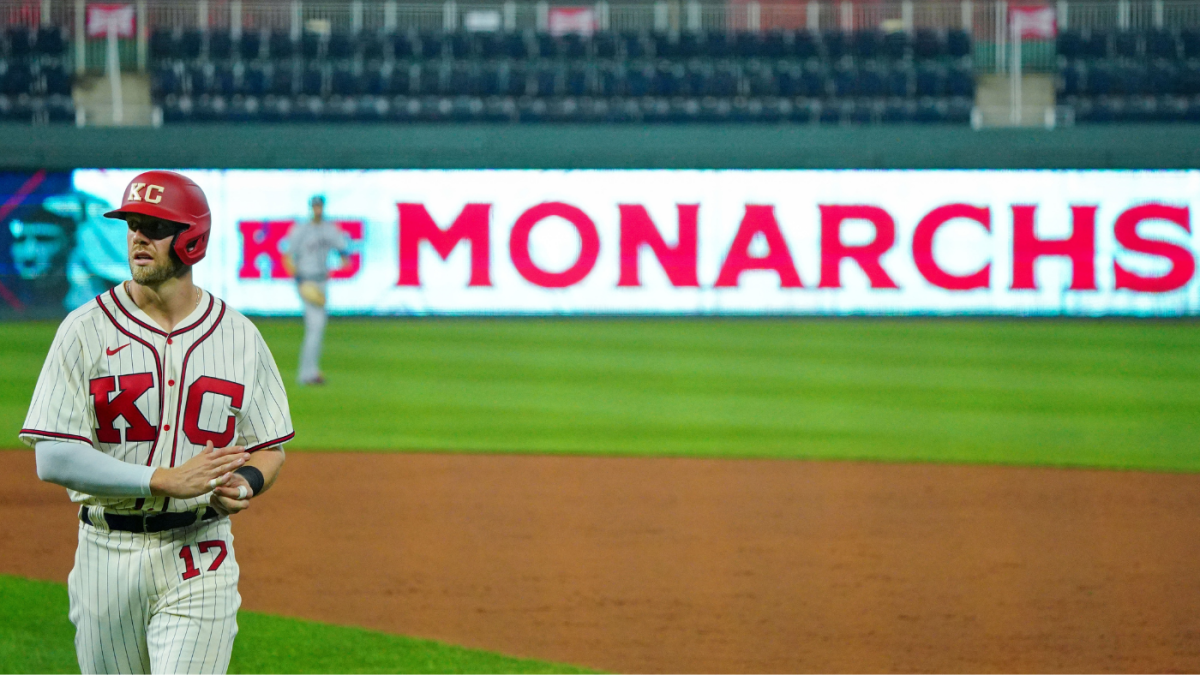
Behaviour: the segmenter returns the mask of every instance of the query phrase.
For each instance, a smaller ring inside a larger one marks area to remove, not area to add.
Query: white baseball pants
[[[236,615],[241,601],[237,588],[239,569],[234,555],[229,518],[220,518],[188,527],[152,534],[109,531],[81,523],[75,565],[69,576],[70,619],[76,627],[76,652],[82,673],[226,673],[237,631]]]

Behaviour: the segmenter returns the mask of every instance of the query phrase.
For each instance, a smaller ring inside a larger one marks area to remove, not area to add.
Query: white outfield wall
[[[326,217],[340,222],[355,238],[351,262],[330,285],[330,310],[348,314],[1024,314],[1180,316],[1200,314],[1200,286],[1195,263],[1200,244],[1190,218],[1200,205],[1200,171],[242,171],[186,171],[208,194],[214,221],[209,257],[195,268],[197,281],[248,314],[298,314],[300,307],[294,285],[279,265],[279,240],[315,193],[327,197]],[[75,187],[116,203],[136,170],[77,170]]]

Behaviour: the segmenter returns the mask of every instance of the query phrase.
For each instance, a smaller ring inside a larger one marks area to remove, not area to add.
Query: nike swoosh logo
[[[111,357],[126,347],[128,347],[130,343],[126,343],[126,344],[116,348],[117,349],[106,349],[107,355]]]

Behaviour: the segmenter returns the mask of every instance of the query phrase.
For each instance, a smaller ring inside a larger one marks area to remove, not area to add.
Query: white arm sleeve
[[[156,468],[127,463],[98,451],[87,445],[76,442],[41,440],[35,446],[37,473],[41,480],[57,484],[75,491],[102,497],[151,497],[150,480]]]

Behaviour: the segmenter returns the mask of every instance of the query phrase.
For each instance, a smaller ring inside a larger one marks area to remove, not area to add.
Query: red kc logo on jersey
[[[218,432],[206,430],[200,427],[200,416],[205,394],[209,393],[229,398],[229,408],[240,410],[243,404],[245,386],[238,383],[207,376],[201,376],[188,388],[187,403],[184,419],[184,430],[188,439],[195,445],[202,446],[211,440],[216,448],[228,447],[234,439],[236,423],[235,417],[231,414],[226,418],[224,430]]]
[[[99,378],[90,381],[90,388],[97,421],[96,438],[102,443],[122,443],[121,434],[113,425],[117,417],[123,417],[126,423],[125,442],[153,441],[156,437],[156,431],[136,405],[136,401],[153,386],[154,382],[152,373],[137,373]],[[110,399],[110,394],[119,389],[119,393]]]

